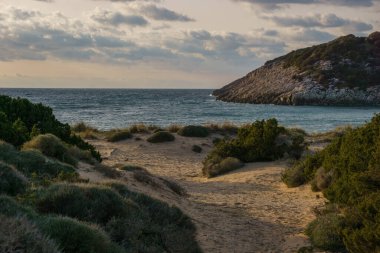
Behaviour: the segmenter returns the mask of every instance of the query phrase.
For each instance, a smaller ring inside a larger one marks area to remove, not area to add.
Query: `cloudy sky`
[[[364,37],[376,30],[380,30],[380,0],[0,0],[0,87],[52,87],[159,88],[214,88],[219,87],[243,75],[267,61],[294,49],[321,43],[351,33]]]

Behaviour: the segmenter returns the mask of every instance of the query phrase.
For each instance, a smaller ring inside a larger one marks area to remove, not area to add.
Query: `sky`
[[[0,87],[67,88],[219,88],[257,68],[267,61],[296,49],[318,44],[349,34],[364,36],[380,29],[380,0],[0,0]]]

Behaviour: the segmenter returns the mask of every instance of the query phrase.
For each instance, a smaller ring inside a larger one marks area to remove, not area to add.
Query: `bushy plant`
[[[171,142],[175,140],[175,136],[169,132],[164,131],[160,131],[155,133],[146,140],[151,143],[156,143]]]
[[[28,207],[22,205],[9,196],[4,195],[0,195],[0,214],[11,217],[27,217],[27,218],[32,220],[36,218],[37,217],[37,213],[32,209]]]
[[[135,124],[129,127],[129,131],[133,134],[138,133],[148,133],[151,131],[149,130],[153,130],[159,127],[153,126],[148,126],[142,123],[138,123],[140,124]]]
[[[342,231],[344,227],[344,218],[336,214],[327,214],[318,217],[317,219],[310,223],[306,231],[306,233],[310,238],[314,246],[320,249],[336,252],[340,252],[345,251],[345,247],[343,241]]]
[[[129,213],[135,211],[136,207],[132,202],[125,201],[118,193],[107,187],[88,185],[55,184],[37,193],[35,202],[37,210],[42,213],[51,213],[63,215],[79,219],[79,220],[104,224],[112,218],[115,217],[125,217],[129,215]]]
[[[286,169],[282,175],[282,181],[289,187],[297,187],[306,183],[310,181],[314,178],[316,172],[322,165],[323,157],[321,153],[317,153],[315,154],[306,156],[305,158],[299,161],[296,161],[294,165],[290,168]]]
[[[172,133],[176,133],[183,127],[181,126],[176,124],[172,124],[167,127],[167,131],[171,132]]]
[[[121,253],[125,252],[120,246],[112,242],[108,235],[101,229],[95,225],[82,222],[66,217],[47,217],[39,221],[39,226],[43,232],[56,242],[65,253],[90,253],[88,252],[97,253]]]
[[[25,218],[21,217],[8,217],[0,214],[0,252],[4,252],[31,253],[59,253],[61,252],[55,242],[50,239],[41,233],[39,229],[33,224]]]
[[[29,178],[35,176],[41,178],[48,178],[50,179],[58,177],[61,174],[76,174],[76,171],[74,167],[46,157],[40,152],[36,150],[17,151],[13,146],[7,143],[0,141],[0,160],[10,165],[14,166],[22,173]]]
[[[206,158],[204,161],[204,174],[207,175],[209,171],[224,171],[213,167],[214,165],[218,165],[224,158],[233,157],[245,162],[271,161],[283,157],[286,152],[288,155],[300,153],[303,149],[303,139],[301,135],[291,134],[284,128],[279,126],[276,119],[271,119],[267,120],[257,121],[250,125],[243,126],[239,129],[237,137],[235,139],[227,140],[229,139],[220,140],[216,143],[214,148]]]
[[[145,171],[145,169],[139,166],[131,164],[126,164],[122,166],[119,169],[123,171],[131,172],[140,171]]]
[[[209,178],[235,170],[243,167],[245,165],[239,159],[232,157],[223,158],[219,157],[213,157],[213,159],[207,159],[204,164],[202,171],[203,175]]]
[[[118,131],[110,132],[107,136],[107,141],[112,142],[117,142],[125,140],[132,138],[132,134],[131,134],[130,130],[122,130]]]
[[[190,219],[185,215],[177,207],[172,207],[167,204],[151,198],[142,194],[131,192],[125,185],[118,183],[108,183],[107,185],[118,191],[121,195],[137,204],[139,208],[139,212],[132,214],[128,217],[112,219],[106,226],[106,230],[111,236],[111,238],[133,252],[162,252],[195,253],[202,252],[197,244],[195,238],[195,228]]]
[[[54,135],[61,139],[68,144],[74,145],[82,149],[90,151],[93,156],[98,160],[101,160],[100,155],[93,146],[84,141],[78,136],[71,134],[70,125],[59,122],[52,113],[52,109],[41,104],[33,104],[26,99],[14,98],[0,95],[0,139],[8,142],[14,145],[19,146],[33,137],[38,134],[45,134],[49,133]]]
[[[77,164],[77,160],[69,154],[68,150],[69,148],[67,144],[63,143],[60,139],[55,136],[51,134],[41,135],[37,136],[30,141],[23,144],[22,150],[34,150],[32,149],[38,150],[43,154],[50,157],[55,158],[62,162],[70,164],[75,166]]]
[[[192,151],[196,153],[201,153],[203,149],[201,149],[203,148],[197,145],[193,145],[192,147]]]
[[[187,193],[185,189],[179,184],[173,181],[169,180],[168,180],[161,178],[161,179],[168,188],[178,195],[183,196],[187,195]]]
[[[121,175],[120,171],[119,171],[116,169],[106,165],[102,164],[98,163],[100,164],[95,164],[94,169],[95,170],[99,172],[106,177],[114,179],[119,178]]]
[[[198,126],[190,125],[182,128],[177,132],[179,135],[187,137],[206,137],[209,135],[209,131],[206,127],[202,126]]]
[[[322,190],[326,198],[332,203],[338,204],[346,210],[343,217],[345,226],[341,235],[345,246],[348,251],[361,253],[378,251],[378,239],[380,235],[378,230],[380,205],[380,165],[380,115],[376,115],[371,121],[361,127],[346,130],[343,135],[338,137],[320,153],[318,162],[311,166],[305,166],[306,175],[307,175],[305,182],[313,180],[316,188]]]
[[[22,193],[26,191],[27,181],[27,179],[19,172],[14,168],[11,167],[1,162],[0,163],[0,194],[16,195]]]

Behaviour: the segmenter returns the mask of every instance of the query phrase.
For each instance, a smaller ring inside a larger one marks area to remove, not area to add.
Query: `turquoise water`
[[[380,107],[348,107],[286,106],[239,104],[220,102],[210,95],[213,90],[154,90],[116,89],[0,89],[0,93],[14,97],[23,97],[35,102],[40,102],[53,108],[55,115],[60,121],[72,124],[82,121],[101,129],[120,128],[136,123],[142,123],[166,126],[172,123],[183,124],[199,124],[215,122],[221,122],[248,123],[260,119],[277,118],[282,125],[293,127],[300,127],[310,132],[317,132],[329,130],[342,125],[359,125],[367,121],[376,113],[380,112]]]

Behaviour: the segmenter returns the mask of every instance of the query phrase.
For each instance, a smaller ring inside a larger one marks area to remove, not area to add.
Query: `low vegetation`
[[[215,176],[237,168],[239,168],[238,164],[242,162],[272,161],[284,157],[285,155],[297,158],[301,156],[303,149],[304,137],[303,132],[291,130],[278,126],[277,120],[273,119],[258,121],[250,125],[242,126],[239,130],[236,138],[230,140],[226,139],[216,142],[215,147],[206,158],[203,163],[203,175],[210,177]],[[224,166],[226,161],[226,158],[229,166]],[[236,158],[233,163],[232,158]]]
[[[12,144],[18,147],[38,135],[50,133],[56,136],[66,143],[77,147],[84,150],[88,150],[94,158],[100,161],[101,159],[100,155],[93,146],[84,141],[78,136],[72,133],[70,126],[62,123],[57,120],[52,112],[52,109],[41,104],[34,104],[25,99],[18,98],[16,99],[0,95],[0,140],[2,140]]]
[[[115,131],[108,132],[106,137],[107,141],[112,142],[117,142],[125,140],[132,138],[132,134],[131,134],[130,130],[115,130]]]
[[[201,153],[203,149],[201,149],[203,148],[197,145],[193,145],[192,147],[192,151],[196,153]]]
[[[187,137],[206,137],[209,135],[209,131],[206,127],[202,126],[196,126],[190,125],[188,126],[182,127],[177,133],[182,136]]]
[[[339,80],[338,87],[357,87],[366,88],[380,83],[380,73],[375,69],[378,62],[378,46],[375,45],[379,37],[379,33],[374,33],[367,38],[363,37],[356,37],[353,35],[344,36],[327,43],[294,51],[286,55],[268,62],[267,64],[277,61],[283,61],[286,67],[294,66],[299,68],[300,72],[311,76],[322,84],[328,86],[331,80],[335,78]],[[318,68],[319,61],[331,61],[332,68],[322,69]],[[297,76],[294,78],[302,78],[302,76]]]
[[[171,142],[175,140],[175,136],[169,132],[163,131],[158,131],[148,138],[147,141],[151,143],[156,143]]]
[[[196,253],[201,251],[195,240],[195,228],[190,219],[178,209],[144,195],[130,191],[126,184],[117,182],[98,184],[91,184],[86,180],[80,179],[77,171],[78,161],[92,162],[96,169],[110,178],[119,176],[122,171],[99,164],[90,154],[92,149],[81,149],[82,140],[77,135],[71,135],[71,129],[55,120],[50,109],[41,105],[34,105],[25,100],[5,99],[5,103],[0,103],[0,110],[6,110],[10,117],[3,112],[0,116],[9,121],[0,121],[0,138],[11,140],[14,145],[0,140],[0,252],[63,253],[94,253],[163,252]],[[9,128],[9,122],[15,122],[20,116],[16,113],[25,114],[22,119],[27,129],[34,121],[41,121],[41,128],[34,127],[33,134],[20,141],[12,140],[15,129],[22,129],[20,122]],[[181,192],[181,188],[168,181],[166,185],[174,191]],[[73,131],[86,131],[86,127],[82,125],[73,127]],[[60,138],[65,130],[71,137],[67,139]],[[30,119],[25,116],[29,112]]]
[[[340,207],[328,215],[322,214],[309,226],[308,233],[315,247],[331,251],[343,251],[364,253],[378,251],[378,240],[380,233],[377,228],[380,221],[380,150],[380,115],[376,115],[370,122],[361,127],[346,130],[342,136],[335,138],[322,152],[306,157],[285,173],[283,179],[290,186],[297,186],[311,181],[314,190],[323,192],[324,196],[332,203]]]
[[[28,219],[21,217],[9,217],[0,214],[0,252],[17,252],[40,253],[61,253],[58,244],[54,241],[48,238],[32,223]]]

